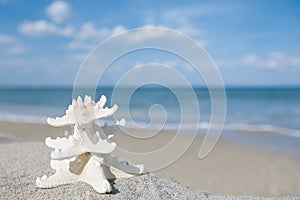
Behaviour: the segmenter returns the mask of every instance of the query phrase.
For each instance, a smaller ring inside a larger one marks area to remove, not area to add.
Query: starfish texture
[[[125,161],[119,161],[119,157],[113,157],[111,154],[117,146],[116,143],[109,141],[119,130],[119,126],[125,126],[124,118],[116,122],[116,125],[108,126],[107,123],[103,126],[99,126],[95,120],[112,116],[117,110],[117,104],[110,108],[104,106],[106,103],[106,98],[103,94],[96,104],[89,95],[84,97],[84,102],[80,96],[75,101],[74,99],[68,108],[65,115],[54,119],[50,118],[47,119],[48,124],[56,127],[70,125],[72,126],[72,133],[65,132],[65,137],[53,139],[48,137],[44,140],[47,146],[54,149],[51,153],[51,168],[55,170],[55,174],[48,177],[45,175],[36,179],[36,185],[40,188],[52,188],[80,181],[90,184],[98,193],[106,193],[111,192],[112,188],[108,180],[116,178],[133,176],[144,172],[144,166],[131,164]]]

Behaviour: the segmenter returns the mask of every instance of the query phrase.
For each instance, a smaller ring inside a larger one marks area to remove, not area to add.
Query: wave
[[[291,129],[274,125],[270,124],[260,124],[232,123],[226,123],[225,125],[224,123],[222,130],[233,131],[243,132],[252,133],[264,133],[273,134],[284,135],[292,137],[299,137],[300,139],[300,130],[295,129]],[[222,125],[214,124],[210,125],[209,123],[199,123],[200,129],[207,129],[210,127],[213,129],[219,128]]]
[[[173,131],[178,129],[186,131],[192,130],[193,127],[198,127],[198,130],[218,129],[222,128],[223,131],[233,131],[251,133],[262,133],[283,135],[287,136],[300,138],[300,130],[287,128],[271,124],[263,124],[241,123],[225,123],[224,125],[220,124],[215,124],[207,122],[193,123],[187,123],[181,124],[176,122],[163,124],[159,123],[154,123],[150,124],[143,122],[136,122],[132,123],[127,121],[126,123],[126,127],[131,128],[138,128],[153,129],[155,130],[160,129],[169,130]],[[40,116],[22,115],[6,114],[4,115],[0,115],[0,121],[11,122],[33,123],[46,124],[47,117]],[[106,120],[109,124],[113,124],[113,120]]]
[[[300,138],[300,130],[287,128],[274,125],[270,124],[262,124],[240,123],[225,123],[224,125],[220,124],[212,124],[208,122],[202,122],[197,124],[193,123],[186,123],[184,124],[174,123],[158,124],[160,123],[148,125],[145,123],[138,123],[138,125],[128,123],[125,125],[131,128],[140,128],[155,129],[159,129],[163,127],[163,129],[168,130],[177,130],[180,128],[181,130],[185,130],[187,131],[193,129],[190,127],[197,127],[198,125],[198,130],[202,130],[215,129],[220,129],[224,131],[233,131],[249,133],[259,133],[274,134],[283,135],[287,136]]]
[[[0,115],[0,121],[7,122],[14,122],[27,123],[31,123],[46,124],[47,122],[47,117],[40,116],[26,115],[20,115],[10,114],[6,114],[4,115]]]

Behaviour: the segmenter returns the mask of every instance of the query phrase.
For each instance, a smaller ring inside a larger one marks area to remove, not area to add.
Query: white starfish
[[[117,145],[109,140],[114,135],[119,131],[118,125],[125,125],[125,120],[122,119],[112,126],[105,125],[101,127],[95,122],[95,120],[111,116],[115,113],[118,107],[115,105],[111,108],[104,107],[106,102],[106,98],[103,94],[96,104],[89,96],[85,96],[84,101],[79,97],[75,100],[73,100],[65,115],[59,118],[54,119],[50,118],[46,119],[49,125],[56,126],[72,125],[73,129],[73,134],[66,133],[67,137],[52,139],[49,137],[45,139],[46,145],[55,150],[51,152],[51,168],[57,171],[51,177],[44,176],[36,178],[36,186],[42,188],[50,188],[81,181],[88,183],[99,193],[111,192],[111,186],[107,179],[113,178],[126,177],[143,173],[144,169],[144,165],[135,165],[125,162],[119,161],[118,157],[112,157],[111,153],[113,152]]]

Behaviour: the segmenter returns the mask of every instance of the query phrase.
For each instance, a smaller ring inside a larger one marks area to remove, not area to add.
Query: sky
[[[99,1],[93,0],[81,1],[77,0],[71,1],[38,1],[0,0],[0,87],[13,86],[31,86],[35,87],[50,86],[72,86],[79,68],[85,58],[96,45],[110,37],[128,30],[149,26],[156,27],[162,27],[182,32],[201,44],[216,64],[226,86],[300,86],[300,2],[296,0],[277,0],[269,1],[265,0],[243,1],[161,1],[157,0],[149,1],[134,0],[120,1]],[[161,63],[173,67],[183,74],[188,81],[195,86],[203,84],[200,75],[177,58],[160,52],[145,51],[121,60],[107,72],[102,85],[113,85],[118,78],[137,64],[150,62]],[[139,35],[142,40],[145,35]]]

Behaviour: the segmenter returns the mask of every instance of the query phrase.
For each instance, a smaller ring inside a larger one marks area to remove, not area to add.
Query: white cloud
[[[216,61],[217,64],[221,67],[249,67],[274,69],[281,68],[296,68],[300,69],[300,57],[290,55],[280,52],[271,52],[266,56],[262,56],[255,54],[251,54],[245,55],[241,57],[232,59],[222,60]]]
[[[143,23],[148,24],[162,24],[159,26],[167,27],[184,33],[198,40],[201,37],[206,33],[194,24],[199,24],[198,19],[202,16],[207,15],[211,15],[219,12],[223,10],[212,4],[201,4],[199,5],[193,5],[177,7],[173,7],[172,9],[158,9],[154,11],[153,10],[149,11],[143,11],[144,18],[142,19]]]
[[[127,35],[126,36],[126,42],[140,43],[145,42],[152,40],[160,39],[164,40],[166,38],[170,38],[170,37],[175,39],[179,37],[181,37],[177,34],[170,34],[169,30],[171,30],[170,28],[163,26],[156,26],[150,25],[146,25],[136,30],[135,31],[130,33]],[[156,28],[158,27],[161,29],[153,29]]]
[[[118,25],[112,28],[105,28],[107,27],[97,28],[92,22],[88,22],[84,24],[83,24],[81,28],[79,29],[78,34],[74,35],[74,40],[69,43],[67,47],[70,50],[89,50],[99,43],[100,42],[109,37],[118,34],[127,30],[125,27]]]
[[[125,26],[118,25],[114,27],[111,29],[111,36],[119,34],[123,32],[127,31],[127,28],[123,27]]]
[[[53,22],[57,23],[61,23],[65,21],[69,16],[71,14],[71,10],[69,4],[67,2],[63,1],[54,1],[53,3],[46,8],[46,12],[49,17]]]
[[[202,16],[207,16],[222,12],[226,12],[229,8],[222,7],[221,9],[219,5],[214,5],[211,3],[207,4],[203,3],[205,4],[193,5],[183,6],[179,7],[165,10],[161,10],[159,14],[160,14],[160,19],[165,23],[172,24],[176,23],[177,24],[186,24],[186,23],[197,19]]]
[[[159,10],[154,13],[152,11],[145,14],[143,13],[144,18],[142,23],[148,24],[152,24],[152,26],[172,29],[183,33],[197,41],[203,46],[207,46],[208,42],[204,38],[206,32],[198,27],[194,25],[193,21],[198,17],[202,15],[214,12],[214,8],[210,7],[189,6],[187,7],[175,8],[164,10]]]
[[[82,40],[91,39],[100,39],[109,35],[110,34],[110,30],[107,28],[99,28],[98,30],[92,22],[88,22],[84,24],[83,24],[77,36],[77,38]]]
[[[142,28],[134,32],[129,35],[128,39],[130,42],[134,42],[138,43],[139,42],[143,42],[149,40],[161,38],[168,37],[170,37],[170,35],[168,35],[169,32],[162,29],[158,30],[150,29],[145,29]],[[149,26],[144,26],[147,27]],[[151,27],[150,25],[149,27]]]
[[[12,36],[5,34],[0,34],[0,52],[1,54],[12,55],[17,55],[23,52],[24,51],[24,47],[23,46],[20,42],[19,40]]]
[[[21,34],[34,37],[48,36],[51,35],[67,37],[74,39],[68,44],[67,49],[72,50],[89,50],[97,44],[107,38],[114,35],[118,34],[127,30],[125,27],[118,25],[114,27],[110,28],[102,27],[97,27],[91,22],[87,22],[82,25],[77,31],[71,26],[66,26],[62,27],[60,26],[45,20],[39,20],[35,21],[26,21],[19,25],[18,29]]]
[[[204,35],[204,31],[196,28],[192,26],[184,25],[181,26],[176,29],[176,30],[185,34],[189,35],[191,37],[198,37]]]
[[[170,38],[174,39],[174,41],[181,37],[180,35],[176,34],[170,34],[170,30],[172,30],[184,33],[191,37],[196,35],[199,36],[199,35],[203,33],[204,32],[199,30],[188,26],[176,28],[172,29],[168,27],[160,25],[161,26],[146,25],[141,28],[141,29],[134,31],[134,32],[127,35],[126,40],[127,42],[138,43],[146,42],[152,40],[165,40],[166,38]],[[203,46],[207,46],[208,43],[204,40],[199,40],[198,36],[197,38],[194,40],[198,42]],[[161,29],[150,29],[154,27],[156,28],[158,27]]]
[[[26,21],[19,25],[18,29],[21,34],[32,36],[37,36],[54,35],[68,37],[72,36],[74,32],[74,30],[72,26],[68,26],[62,27],[58,25],[57,24],[57,23],[61,23],[66,20],[69,15],[71,14],[71,10],[69,4],[63,1],[53,1],[45,10],[47,14],[52,21],[52,22],[45,20],[42,19],[34,21]]]
[[[51,35],[55,35],[67,37],[72,35],[74,33],[74,29],[70,26],[68,26],[61,28],[54,24],[44,20],[39,20],[35,21],[30,21],[24,22],[20,25],[19,25],[18,29],[21,34],[32,36],[38,36]]]

